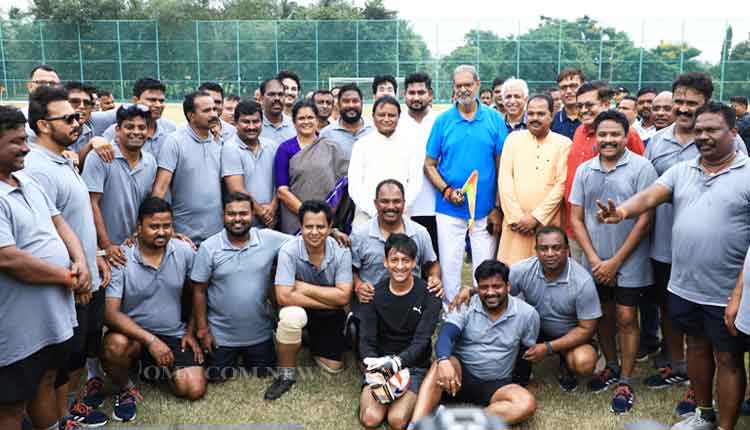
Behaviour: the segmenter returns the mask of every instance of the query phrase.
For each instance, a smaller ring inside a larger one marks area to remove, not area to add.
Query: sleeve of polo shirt
[[[444,116],[442,115],[437,118],[432,127],[427,143],[426,155],[436,160],[439,160],[442,152],[443,136],[443,121]]]
[[[584,169],[588,168],[584,162],[583,164],[579,165],[577,169],[574,177],[572,186],[569,198],[569,203],[579,206],[584,206],[585,198],[585,193],[583,177],[584,177]]]
[[[526,329],[521,340],[523,346],[528,347],[526,348],[536,345],[540,329],[540,319],[539,315],[535,309],[531,307],[531,313],[529,314],[527,324],[525,325]]]
[[[665,187],[671,193],[675,192],[673,191],[679,176],[682,172],[683,168],[685,167],[685,163],[680,163],[666,170],[655,182],[655,183]]]
[[[190,277],[193,282],[204,283],[208,283],[211,277],[213,269],[213,265],[211,252],[207,249],[210,247],[205,244],[199,248],[199,249],[193,260],[192,267],[190,274]]]
[[[510,267],[509,276],[509,280],[511,288],[509,294],[513,296],[517,296],[522,293],[522,270],[518,265],[522,262],[518,262]]]
[[[352,283],[352,256],[351,251],[347,248],[343,248],[345,249],[340,249],[341,253],[338,259],[335,274],[335,284],[338,285],[339,284]]]
[[[471,301],[469,304],[463,305],[459,308],[453,311],[449,312],[445,318],[445,322],[452,324],[459,328],[461,330],[463,330],[466,324],[467,318]]]
[[[651,163],[646,163],[637,178],[637,191],[639,192],[647,188],[653,184],[659,178],[655,170],[655,169]]]
[[[289,185],[289,163],[290,159],[287,146],[284,142],[279,147],[275,154],[274,159],[273,173],[276,187],[287,186]]]
[[[195,260],[196,255],[197,257],[197,252],[193,250],[190,246],[186,246],[186,258],[185,256],[187,270],[187,274],[186,278],[188,278],[190,275],[194,266]]]
[[[15,238],[13,233],[12,218],[11,210],[8,204],[5,200],[0,200],[0,247],[12,246],[16,244]]]
[[[98,193],[103,193],[105,184],[108,174],[108,169],[95,151],[90,151],[86,157],[83,170],[81,176],[87,186],[89,192]]]
[[[109,284],[105,290],[106,297],[113,298],[122,299],[123,295],[124,286],[125,280],[125,273],[126,267],[120,268],[113,267],[111,271],[111,279]]]
[[[106,130],[111,125],[116,123],[116,110],[113,110],[101,112],[94,112],[91,114],[90,121],[92,125],[92,130],[96,136],[101,136]]]
[[[179,163],[180,155],[180,144],[174,135],[170,135],[166,140],[158,155],[158,167],[174,173]]]
[[[102,137],[108,141],[112,142],[114,145],[115,137],[115,130],[116,124],[112,124],[106,129],[102,135]]]
[[[354,231],[350,237],[351,241],[351,253],[352,265],[355,269],[359,270],[361,269],[362,261],[361,257],[362,253],[362,247],[363,239]]]
[[[233,142],[227,142],[222,146],[221,157],[221,177],[223,178],[229,176],[240,175],[244,175],[241,157],[241,149],[236,146]]]
[[[498,130],[495,142],[495,146],[494,151],[495,157],[499,156],[502,154],[505,141],[509,134],[505,123],[502,118],[498,113]]]
[[[575,298],[575,302],[577,318],[579,320],[591,320],[600,318],[602,316],[602,312],[599,298],[593,279],[589,276]]]
[[[296,257],[289,251],[290,247],[285,245],[279,250],[275,279],[275,285],[286,286],[293,286],[296,279]],[[294,243],[295,247],[298,244]]]

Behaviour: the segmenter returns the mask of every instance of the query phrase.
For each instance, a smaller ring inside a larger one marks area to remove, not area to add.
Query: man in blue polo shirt
[[[726,308],[742,269],[743,261],[750,242],[750,170],[749,158],[735,148],[735,113],[729,106],[710,101],[696,111],[694,128],[695,143],[700,153],[699,157],[676,165],[665,172],[653,185],[616,207],[613,201],[600,204],[599,221],[606,223],[617,223],[633,217],[671,200],[674,211],[672,234],[672,264],[668,290],[668,312],[674,326],[687,334],[688,375],[695,393],[697,408],[694,415],[675,425],[673,430],[712,429],[718,419],[720,427],[726,430],[734,430],[746,384],[742,341],[731,334],[724,320]],[[713,376],[716,368],[718,381],[718,418],[713,408]]]
[[[463,259],[463,247],[456,244],[463,243],[471,219],[476,220],[470,237],[474,270],[481,261],[494,258],[502,221],[497,193],[497,168],[507,132],[503,119],[498,112],[480,103],[477,96],[480,86],[479,76],[474,66],[462,65],[457,67],[453,75],[453,84],[457,102],[455,106],[440,115],[436,120],[427,144],[427,153],[425,161],[425,172],[428,178],[441,194],[436,203],[439,254],[441,258],[443,284],[446,303],[450,302],[457,293],[461,282],[461,271]],[[474,170],[478,175],[475,211],[471,214],[467,199],[461,189]]]
[[[577,100],[577,91],[580,86],[586,80],[583,72],[579,69],[566,68],[559,73],[557,79],[557,83],[560,89],[563,103],[563,108],[555,114],[551,127],[552,131],[572,139],[575,131],[581,123],[578,117]]]

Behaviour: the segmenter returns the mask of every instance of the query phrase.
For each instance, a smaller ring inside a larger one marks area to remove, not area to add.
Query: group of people
[[[563,391],[576,391],[583,376],[590,392],[612,391],[611,412],[625,414],[636,406],[634,363],[655,355],[658,372],[643,381],[649,389],[689,383],[674,430],[735,429],[746,392],[744,354],[750,347],[750,268],[743,270],[750,245],[750,166],[745,143],[737,132],[744,114],[740,98],[731,99],[736,108],[712,100],[711,76],[688,72],[676,78],[669,93],[644,88],[634,97],[616,94],[604,81],[588,81],[579,69],[562,69],[555,91],[532,95],[522,78],[495,79],[488,106],[480,102],[480,79],[474,66],[461,65],[452,73],[454,104],[442,114],[434,111],[431,78],[421,71],[405,77],[401,105],[397,79],[380,75],[373,80],[372,117],[363,117],[363,90],[353,84],[300,96],[300,77],[287,70],[263,82],[252,99],[226,95],[219,83],[207,82],[183,97],[184,124],[163,118],[167,89],[161,81],[146,77],[134,83],[132,101],[110,110],[96,109],[94,88],[80,82],[61,83],[56,71],[43,64],[30,71],[28,109],[0,106],[0,300],[4,323],[0,328],[0,428],[72,429],[105,425],[110,417],[98,410],[106,400],[105,375],[115,388],[112,419],[132,422],[143,399],[133,379],[169,383],[174,395],[190,400],[203,398],[208,386],[244,374],[273,377],[263,399],[276,401],[297,384],[296,365],[303,344],[323,372],[342,373],[349,350],[362,377],[359,417],[364,428],[410,428],[445,402],[472,403],[512,424],[529,420],[537,410],[532,367],[549,356],[559,357],[558,383]],[[468,246],[474,280],[462,284],[461,273]],[[718,380],[718,412],[713,403],[714,373]]]

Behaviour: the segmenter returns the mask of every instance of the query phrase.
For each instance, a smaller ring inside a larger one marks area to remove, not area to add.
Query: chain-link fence
[[[167,24],[156,21],[96,21],[84,24],[72,24],[44,21],[0,21],[0,81],[5,87],[4,99],[26,98],[25,85],[30,68],[43,62],[55,68],[63,80],[82,80],[112,92],[118,99],[129,98],[132,83],[142,76],[154,76],[167,83],[169,99],[176,100],[203,81],[216,81],[225,86],[228,92],[243,95],[251,94],[260,81],[286,68],[300,74],[303,92],[328,87],[329,77],[369,77],[379,74],[390,74],[401,77],[419,69],[432,75],[437,102],[445,102],[451,95],[451,70],[461,63],[476,64],[486,86],[497,76],[517,76],[527,80],[533,92],[552,86],[557,73],[564,67],[581,67],[589,78],[605,79],[634,91],[645,85],[665,90],[679,72],[696,70],[710,72],[715,77],[716,97],[724,99],[733,94],[750,94],[750,41],[732,43],[730,22],[703,23],[674,21],[666,25],[660,22],[643,22],[632,31],[609,29],[581,20],[573,22],[547,19],[531,26],[517,19],[494,23],[414,22],[402,20],[360,21],[196,21]],[[685,34],[699,28],[703,35],[698,41],[686,42]]]

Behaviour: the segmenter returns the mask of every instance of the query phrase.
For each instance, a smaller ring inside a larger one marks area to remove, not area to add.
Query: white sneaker
[[[716,424],[713,422],[705,420],[701,417],[700,410],[697,408],[695,414],[677,423],[672,426],[671,430],[712,430],[716,429]]]

